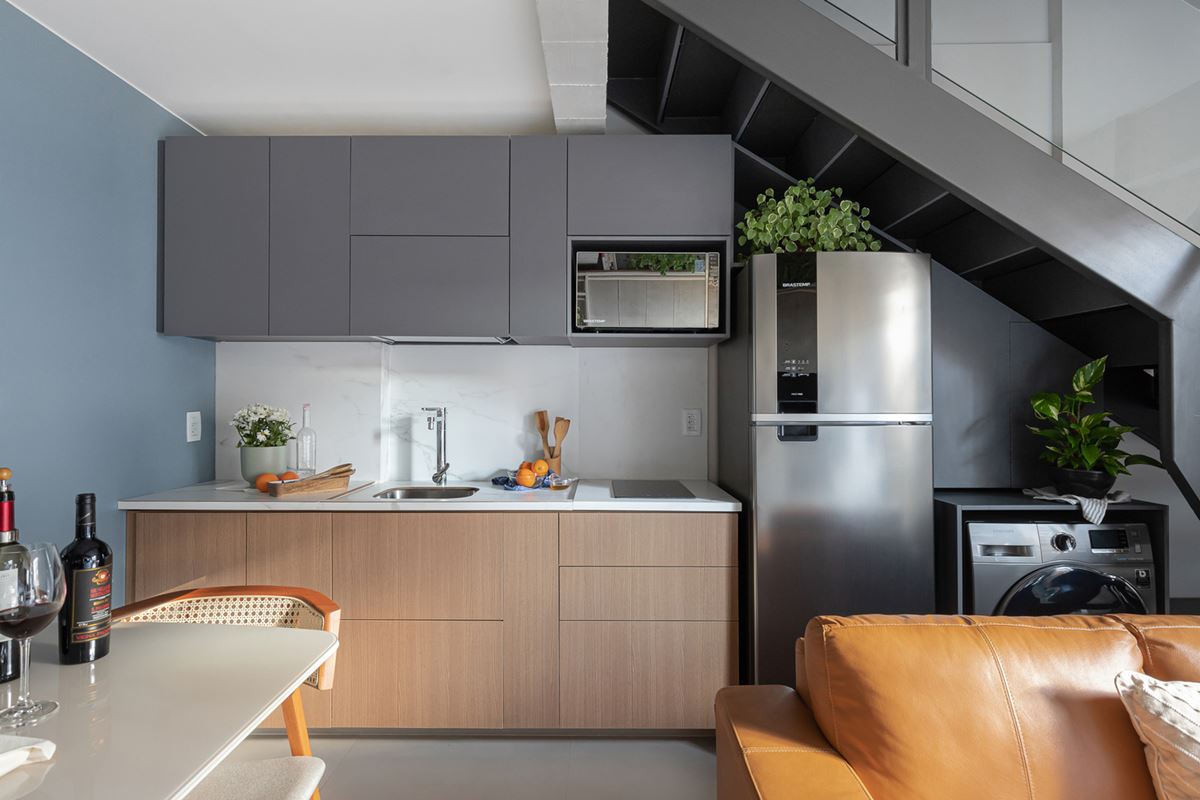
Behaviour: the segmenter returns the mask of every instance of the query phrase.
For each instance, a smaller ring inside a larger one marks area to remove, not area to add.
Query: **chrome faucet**
[[[427,418],[428,430],[436,430],[436,452],[437,466],[431,480],[437,485],[444,485],[447,481],[447,473],[450,465],[447,460],[446,433],[446,407],[426,407],[421,410],[430,414]]]

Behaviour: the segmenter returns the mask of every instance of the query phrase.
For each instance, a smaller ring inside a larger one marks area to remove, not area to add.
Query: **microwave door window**
[[[580,330],[663,330],[700,330],[719,326],[720,268],[719,254],[675,252],[621,252],[579,251],[575,253],[576,324]]]

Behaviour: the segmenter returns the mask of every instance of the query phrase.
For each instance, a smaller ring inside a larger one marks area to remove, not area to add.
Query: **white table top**
[[[324,631],[200,624],[122,623],[113,627],[110,655],[90,664],[63,666],[57,663],[57,625],[53,625],[33,640],[31,686],[34,699],[54,699],[61,705],[55,714],[36,726],[2,730],[16,735],[49,739],[58,749],[38,788],[27,794],[17,793],[22,779],[34,778],[42,765],[28,765],[0,779],[0,800],[23,797],[33,800],[165,800],[183,797],[337,649],[336,637]],[[0,685],[0,703],[8,705],[17,691],[17,680]]]
[[[470,497],[456,500],[406,501],[387,501],[374,498],[374,494],[392,486],[405,485],[432,485],[418,482],[384,482],[367,485],[351,483],[351,492],[338,496],[317,493],[281,498],[273,498],[255,491],[243,492],[244,481],[215,481],[123,500],[117,504],[120,510],[161,511],[349,511],[379,512],[394,511],[559,511],[738,512],[741,503],[712,483],[704,480],[681,480],[682,484],[694,494],[692,499],[613,498],[610,480],[581,479],[567,491],[540,490],[525,492],[506,491],[487,482],[457,482],[452,485],[475,486],[479,491]]]

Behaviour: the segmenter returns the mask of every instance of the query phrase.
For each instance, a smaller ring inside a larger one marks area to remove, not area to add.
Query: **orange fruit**
[[[268,490],[267,484],[279,480],[279,476],[272,473],[262,473],[256,478],[255,483],[256,488],[262,493],[266,493]]]
[[[279,475],[279,480],[284,481],[293,480],[297,480],[300,476],[296,472],[288,470],[284,472]]]
[[[518,471],[523,470],[533,470],[534,466],[532,462],[528,461],[523,461],[518,468]]]
[[[538,459],[532,466],[532,471],[539,476],[545,476],[549,471],[549,465],[547,461],[543,459]]]
[[[522,469],[517,472],[515,480],[518,485],[529,488],[533,487],[537,481],[537,477],[533,471],[528,469]]]

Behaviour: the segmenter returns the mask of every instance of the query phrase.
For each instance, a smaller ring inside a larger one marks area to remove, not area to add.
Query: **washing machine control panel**
[[[1070,552],[1076,548],[1077,542],[1074,536],[1069,533],[1060,532],[1052,535],[1050,542],[1054,550],[1061,552]]]
[[[1073,560],[1086,561],[1101,561],[1107,563],[1152,562],[1152,555],[1148,527],[1143,523],[1107,523],[1103,524],[1079,523],[1066,524],[1038,523],[1038,529],[1044,556],[1048,556],[1060,553],[1070,553]]]

